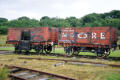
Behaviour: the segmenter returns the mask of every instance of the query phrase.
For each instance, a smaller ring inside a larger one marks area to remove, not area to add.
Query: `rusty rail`
[[[30,59],[43,60],[47,60],[60,61],[64,61],[65,63],[68,62],[77,62],[84,63],[97,64],[102,64],[107,65],[113,67],[120,67],[120,65],[118,64],[107,64],[99,62],[95,62],[87,61],[73,60],[69,60],[61,59],[54,59],[42,58],[32,58],[28,57],[30,58],[26,57],[18,57],[18,59]]]
[[[58,80],[75,80],[75,79],[63,76],[55,74],[45,72],[32,69],[22,67],[18,66],[8,65],[3,65],[9,69],[11,69],[10,72],[9,77],[13,78],[11,79],[20,80],[51,80],[49,79]],[[36,76],[37,78],[38,79],[35,78]]]
[[[42,53],[39,55],[47,56],[45,55],[51,56],[64,57],[72,58],[70,57],[83,58],[94,59],[98,58],[96,59],[102,59],[110,61],[112,60],[116,61],[120,61],[120,57],[108,57],[104,58],[90,55],[69,55],[71,56],[67,55],[58,53],[54,53],[48,54]],[[29,52],[32,54],[36,54],[37,55],[35,52]]]
[[[73,57],[82,58],[94,59],[98,58],[96,59],[102,59],[110,61],[108,60],[112,61],[110,60],[119,61],[120,61],[120,57],[113,57],[101,58],[96,56],[88,55],[72,55],[70,56],[62,54],[57,53],[53,53],[49,54],[42,53],[41,55],[46,56],[46,55],[51,56],[64,57],[68,57],[69,58]],[[13,51],[7,50],[0,50],[1,51],[6,51],[8,53],[4,53],[6,54],[15,53]],[[35,52],[30,52],[30,54],[36,54],[37,55]],[[0,53],[0,54],[4,54],[3,53]],[[10,52],[8,52],[8,51],[9,51]],[[24,54],[24,53],[23,52],[23,54]]]
[[[14,53],[12,51],[8,50],[0,50],[0,54],[9,54]]]

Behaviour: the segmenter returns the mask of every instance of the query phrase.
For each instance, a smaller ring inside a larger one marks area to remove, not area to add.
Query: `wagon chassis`
[[[16,53],[20,54],[22,51],[22,50],[26,52],[26,54],[29,54],[29,52],[32,48],[33,49],[37,52],[35,53],[43,53],[43,51],[44,51],[49,54],[50,52],[51,54],[52,48],[51,44],[48,44],[44,45],[40,43],[36,45],[34,45],[30,44],[30,41],[27,45],[28,46],[24,46],[26,45],[25,43],[21,45],[21,43],[17,44],[15,44],[15,53]],[[23,42],[24,42],[24,41],[23,40]],[[27,48],[24,48],[25,47]]]

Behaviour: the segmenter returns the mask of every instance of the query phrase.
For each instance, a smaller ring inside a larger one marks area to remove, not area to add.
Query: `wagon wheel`
[[[18,45],[15,45],[15,51],[13,52],[17,53],[18,49]]]
[[[105,50],[103,54],[101,54],[97,53],[97,57],[101,57],[104,58],[110,55],[110,51],[109,50],[107,51]]]
[[[25,50],[25,54],[29,55],[27,54],[29,54],[29,50]]]
[[[64,52],[65,50],[66,55],[71,56],[73,51],[72,52],[72,48],[70,47],[64,47]]]
[[[43,46],[39,46],[39,53],[43,53]]]
[[[21,50],[20,50],[18,45],[15,45],[15,53],[20,54],[21,52]]]
[[[96,51],[96,54],[98,58],[102,58],[104,55],[105,54],[99,53]]]
[[[44,45],[44,50],[48,55],[52,50],[52,46],[51,45],[47,45],[45,47]]]
[[[38,45],[37,47],[36,45],[35,49],[36,53],[39,53],[40,50]]]
[[[81,52],[78,50],[73,50],[72,53],[73,55],[77,55]]]
[[[22,52],[22,50],[17,50],[17,54],[21,54]]]
[[[104,57],[106,57],[110,55],[110,50],[105,50],[103,58]]]
[[[21,54],[22,51],[18,49],[18,50],[15,51],[16,54]]]
[[[43,47],[41,46],[37,46],[36,45],[35,50],[37,54],[42,53],[43,53]]]
[[[79,55],[80,52],[80,48],[76,47],[72,49],[72,54],[75,55]]]

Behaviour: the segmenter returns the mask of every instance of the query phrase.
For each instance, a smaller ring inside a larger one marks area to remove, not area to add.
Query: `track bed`
[[[10,72],[9,77],[14,80],[74,80],[74,79],[67,77],[66,77],[59,75],[54,74],[41,71],[31,69],[27,68],[25,68],[17,66],[12,66],[8,65],[10,66],[6,65],[5,65],[8,69]]]

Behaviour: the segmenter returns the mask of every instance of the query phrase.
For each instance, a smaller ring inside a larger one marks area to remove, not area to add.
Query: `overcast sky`
[[[26,16],[32,18],[39,19],[43,16],[56,17],[64,18],[72,16],[74,16],[78,18],[79,18],[87,14],[95,12],[96,13],[101,13],[108,12],[115,9],[116,10],[120,10],[120,0],[0,0],[0,17],[2,17],[7,18],[11,20],[11,19],[15,19],[22,16]]]

